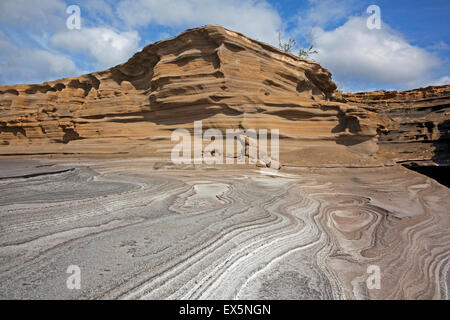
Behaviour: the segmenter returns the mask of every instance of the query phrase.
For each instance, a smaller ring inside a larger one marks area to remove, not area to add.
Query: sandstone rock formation
[[[302,59],[218,26],[208,26],[186,31],[175,38],[149,45],[125,63],[101,72],[34,85],[0,86],[0,155],[61,154],[96,155],[142,155],[167,158],[174,144],[170,140],[171,132],[178,128],[192,129],[194,120],[203,120],[203,129],[216,128],[223,131],[227,128],[256,129],[280,129],[280,163],[311,165],[360,165],[378,163],[371,155],[377,152],[379,116],[355,104],[341,103],[330,99],[336,88],[329,72],[317,63]]]
[[[383,166],[396,163],[449,164],[449,85],[408,91],[339,94],[329,72],[320,66],[218,26],[207,26],[186,31],[177,37],[147,46],[125,63],[101,72],[33,85],[0,86],[0,158],[0,176],[0,299],[112,299],[450,299],[450,189],[429,178],[399,166]],[[179,129],[193,131],[194,121],[200,121],[205,129],[280,129],[280,159],[258,159],[253,167],[176,165],[170,161],[172,131]],[[75,264],[83,270],[81,290],[68,290],[66,268]],[[373,265],[380,269],[380,289],[367,286],[368,271]],[[16,156],[45,155],[46,159],[10,159]],[[65,154],[70,156],[51,160],[46,157]],[[281,171],[266,169],[268,164],[277,169],[283,167]]]
[[[356,102],[360,106],[369,111],[375,112],[386,119],[386,128],[379,137],[379,156],[389,158],[400,163],[422,165],[450,165],[450,85],[444,86],[429,87],[401,92],[393,91],[379,91],[363,93],[346,94],[342,97],[349,102]]]
[[[168,159],[174,144],[171,140],[171,133],[177,129],[187,129],[192,132],[194,120],[203,120],[203,131],[214,127],[225,133],[225,129],[280,129],[280,164],[310,166],[370,166],[398,162],[402,163],[443,164],[449,162],[449,86],[433,87],[402,92],[389,91],[349,94],[337,97],[331,74],[317,63],[302,59],[218,26],[206,26],[186,31],[174,38],[149,45],[125,63],[101,72],[39,84],[0,86],[0,155],[76,155],[149,156]]]

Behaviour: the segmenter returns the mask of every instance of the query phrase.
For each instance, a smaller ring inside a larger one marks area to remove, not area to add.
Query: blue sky
[[[431,85],[450,84],[450,0],[369,0],[132,0],[97,0],[75,1],[53,0],[0,0],[0,84],[35,83],[101,70],[122,63],[147,44],[176,35],[188,28],[211,24],[218,24],[276,46],[279,31],[284,39],[295,38],[299,48],[312,44],[319,52],[311,57],[330,70],[339,89],[346,91],[364,91],[382,89],[404,90]],[[78,5],[81,10],[81,30],[69,30],[65,24],[69,15],[65,12],[69,5]],[[369,29],[366,22],[370,15],[366,11],[369,5],[378,5],[381,13],[381,29]]]

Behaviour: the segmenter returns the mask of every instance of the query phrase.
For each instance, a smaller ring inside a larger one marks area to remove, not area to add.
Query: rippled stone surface
[[[449,299],[450,215],[450,190],[431,179],[401,167],[353,169],[313,169],[285,168],[280,172],[257,170],[253,167],[175,167],[170,164],[144,159],[111,160],[34,162],[19,160],[1,161],[0,169],[0,298],[129,299]],[[68,265],[78,265],[81,269],[81,290],[69,290],[66,286]],[[381,289],[368,289],[366,283],[369,265],[380,266]]]

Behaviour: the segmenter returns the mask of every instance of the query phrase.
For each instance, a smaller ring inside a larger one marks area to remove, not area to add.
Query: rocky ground
[[[284,167],[280,172],[248,166],[196,167],[192,166],[174,167],[171,163],[142,158],[135,159],[83,160],[1,160],[0,168],[0,299],[46,299],[51,298],[74,299],[173,299],[177,298],[206,299],[448,299],[450,292],[450,214],[450,190],[431,179],[399,166],[371,168],[302,168]],[[70,274],[65,272],[70,265],[78,265],[81,271],[81,290],[68,290],[66,283]],[[367,288],[368,266],[378,266],[380,271],[380,289]]]
[[[82,299],[104,298],[155,299],[159,298],[346,299],[449,299],[450,215],[450,189],[425,176],[401,167],[400,163],[439,179],[450,167],[450,85],[404,91],[382,91],[344,94],[337,90],[329,71],[319,65],[217,25],[189,29],[176,37],[148,45],[124,63],[102,71],[43,83],[0,86],[0,298],[49,298]],[[173,133],[182,131],[193,141],[193,163],[213,155],[221,159],[243,160],[253,165],[175,166],[171,162],[177,143]],[[218,149],[208,149],[211,130],[223,136],[230,130],[240,131],[240,149],[223,150],[217,137]],[[74,266],[81,271],[81,289],[68,290],[67,281]],[[196,122],[201,124],[200,134],[195,133]],[[270,133],[270,156],[266,146]]]

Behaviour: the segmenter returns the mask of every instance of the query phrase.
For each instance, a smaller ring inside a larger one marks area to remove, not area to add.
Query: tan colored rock
[[[378,155],[400,163],[435,164],[445,165],[450,163],[450,85],[423,88],[401,92],[393,91],[380,91],[350,94],[345,94],[344,98],[350,102],[356,102],[366,110],[377,113],[385,119],[384,124],[385,128],[380,133]]]
[[[269,164],[266,166],[272,169],[279,170],[283,167],[282,166],[279,161],[271,160]]]
[[[256,166],[260,168],[264,168],[266,167],[266,163],[259,159],[258,159],[256,163]]]
[[[19,155],[52,154],[149,156],[170,159],[170,152],[174,145],[170,138],[175,129],[187,129],[192,132],[194,120],[203,120],[203,131],[214,127],[225,133],[225,129],[280,129],[280,160],[283,164],[304,165],[372,165],[381,163],[372,155],[377,154],[380,116],[356,104],[332,101],[331,97],[336,88],[329,72],[318,64],[281,51],[271,46],[218,26],[206,26],[187,31],[174,38],[148,45],[124,64],[100,72],[33,85],[0,86],[0,155]]]

